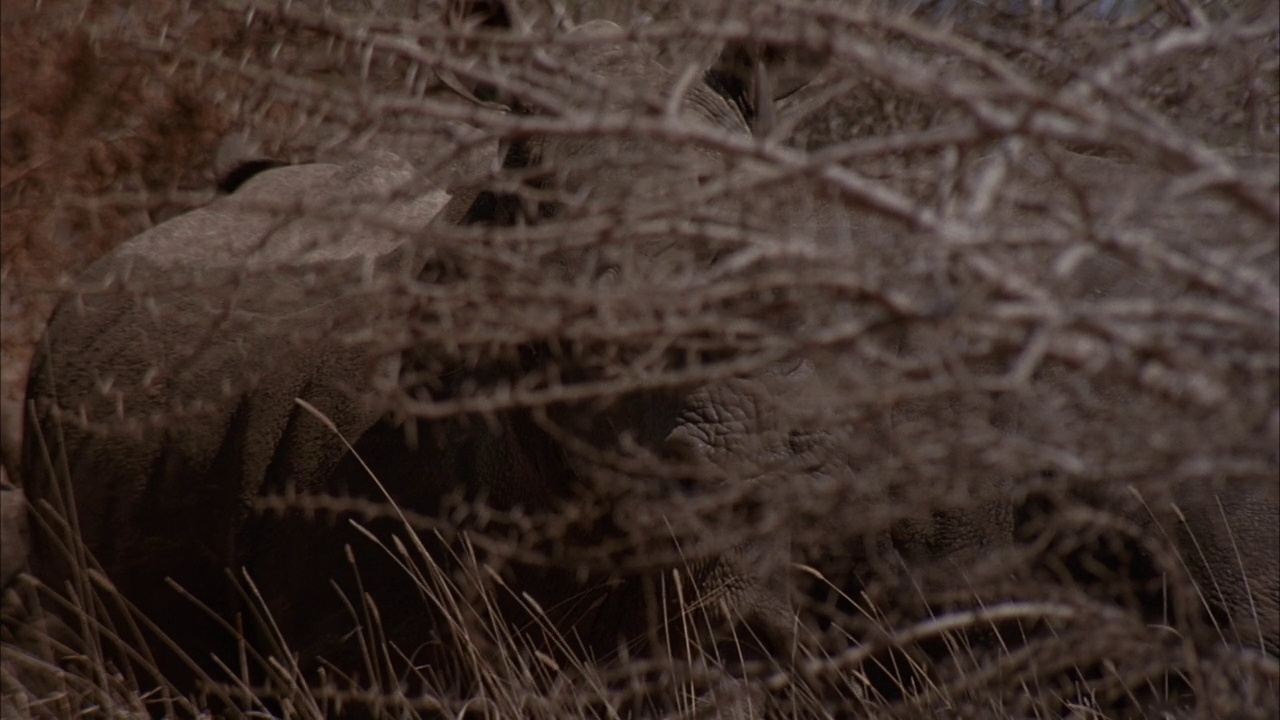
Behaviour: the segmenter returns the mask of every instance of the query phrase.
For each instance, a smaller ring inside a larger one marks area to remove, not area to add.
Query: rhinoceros
[[[450,630],[425,604],[413,577],[344,521],[334,526],[298,518],[316,497],[390,500],[421,517],[443,517],[453,494],[519,517],[556,517],[585,496],[632,504],[635,512],[589,504],[556,535],[513,543],[535,545],[540,557],[506,574],[494,549],[485,560],[515,588],[508,612],[529,611],[522,597],[532,598],[552,621],[550,646],[607,655],[707,621],[673,618],[654,624],[667,569],[687,564],[710,617],[729,618],[728,631],[777,638],[786,635],[785,545],[730,541],[722,552],[675,546],[656,573],[648,561],[612,572],[600,545],[613,537],[640,557],[668,533],[643,498],[670,495],[685,480],[659,471],[654,458],[706,456],[715,435],[696,426],[724,423],[721,411],[704,411],[708,391],[643,369],[647,363],[669,371],[717,357],[717,349],[645,347],[643,342],[563,335],[572,318],[535,319],[521,327],[525,278],[560,278],[558,287],[618,287],[624,302],[652,277],[697,281],[691,272],[713,261],[716,248],[681,246],[677,216],[711,223],[743,212],[734,198],[690,208],[686,198],[726,170],[717,138],[749,138],[752,109],[765,103],[763,92],[738,102],[715,91],[739,82],[685,81],[607,23],[588,23],[573,34],[588,39],[574,72],[586,89],[579,102],[615,125],[657,101],[678,130],[641,141],[624,133],[526,133],[506,152],[505,168],[526,183],[522,193],[464,191],[451,198],[392,153],[376,152],[350,163],[285,166],[260,161],[222,186],[230,194],[123,243],[88,269],[57,307],[33,365],[27,393],[32,413],[24,438],[25,487],[43,519],[32,567],[53,589],[84,592],[73,537],[125,601],[173,643],[126,636],[122,644],[147,643],[162,674],[178,680],[212,671],[211,654],[232,663],[238,650],[233,626],[262,604],[284,641],[301,649],[305,663],[331,662],[356,675],[365,670],[346,603],[364,587],[342,558],[343,546],[364,547],[356,564],[364,581],[396,573],[401,584],[375,595],[388,636],[407,653],[445,664],[458,659],[430,652]],[[574,226],[604,217],[625,232],[634,223],[658,226],[614,246],[573,242]],[[488,354],[467,343],[476,328],[451,324],[471,311],[473,324],[514,322],[514,337]],[[502,229],[545,226],[566,237],[522,253],[520,239],[503,240]],[[443,305],[433,292],[465,298],[478,287],[499,315]],[[254,650],[271,652],[274,631],[246,629]],[[458,549],[425,534],[424,545],[443,555]],[[241,568],[255,589],[246,597],[236,590]],[[624,480],[648,472],[656,476],[639,490]],[[548,110],[529,103],[522,110],[536,119]],[[680,428],[696,441],[671,445]],[[486,405],[485,392],[513,399]],[[441,245],[453,227],[466,237]]]
[[[555,94],[511,89],[498,74],[481,80],[526,116],[503,159],[508,178],[498,188],[459,193],[449,201],[394,154],[378,153],[344,166],[270,167],[226,185],[231,195],[130,241],[92,268],[56,313],[30,382],[37,421],[26,431],[27,490],[38,503],[71,486],[82,538],[117,589],[194,657],[235,657],[233,637],[164,582],[170,577],[225,620],[264,604],[283,638],[311,665],[326,661],[369,680],[349,607],[370,587],[388,640],[446,682],[467,636],[452,609],[423,600],[426,570],[406,570],[407,556],[370,547],[367,532],[392,547],[403,516],[370,507],[390,495],[421,532],[415,539],[450,572],[467,564],[469,550],[509,589],[496,603],[543,646],[601,656],[680,646],[680,633],[777,658],[789,640],[788,527],[755,489],[816,474],[857,475],[839,460],[842,427],[799,436],[772,416],[801,390],[821,384],[805,362],[753,362],[745,372],[715,369],[742,354],[707,327],[673,346],[635,311],[638,303],[670,310],[680,288],[732,253],[734,239],[715,247],[716,228],[751,229],[752,200],[714,193],[717,178],[750,170],[750,161],[726,156],[725,145],[747,150],[752,127],[768,132],[769,72],[755,63],[760,48],[729,48],[706,74],[665,67],[608,24],[589,24],[572,36],[580,52]],[[892,540],[909,555],[980,553],[1011,538],[1012,507],[1001,499],[906,521]],[[37,572],[56,585],[67,579],[58,552],[47,544],[38,550]],[[706,501],[717,510],[738,499],[725,522],[701,533]],[[1247,622],[1241,606],[1238,577],[1215,596]],[[255,589],[245,601],[224,575],[245,567]],[[611,311],[635,324],[613,334],[599,316]],[[316,507],[345,516],[334,525],[304,517]],[[801,84],[785,71],[773,85],[777,95]],[[178,675],[186,663],[168,657],[163,671]],[[546,97],[573,97],[566,107],[547,107]],[[350,545],[360,577],[340,558]],[[714,612],[681,614],[690,603]],[[1213,533],[1212,514],[1195,522]],[[735,528],[737,512],[753,519]]]

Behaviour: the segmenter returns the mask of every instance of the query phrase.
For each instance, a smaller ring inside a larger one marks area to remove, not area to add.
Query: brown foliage
[[[663,671],[697,703],[735,686],[689,657],[642,658],[622,669],[521,640],[489,602],[506,593],[509,566],[550,564],[569,578],[734,555],[749,565],[758,538],[788,537],[796,555],[797,656],[741,671],[756,700],[777,713],[960,712],[974,716],[1143,715],[1152,701],[1222,717],[1275,711],[1275,576],[1266,569],[1280,434],[1279,78],[1276,13],[1145,3],[1123,18],[1102,19],[1092,4],[1018,12],[1018,5],[921,6],[913,15],[872,5],[655,3],[626,36],[678,70],[728,39],[815,50],[831,57],[820,81],[779,105],[776,135],[755,140],[680,122],[664,110],[663,88],[601,85],[581,69],[608,47],[559,32],[555,16],[530,3],[525,32],[492,36],[366,14],[326,15],[309,7],[184,18],[156,3],[170,30],[111,27],[102,9],[73,31],[52,8],[6,20],[3,165],[5,305],[34,318],[53,301],[48,284],[116,242],[190,199],[217,134],[232,123],[254,127],[275,156],[303,159],[392,147],[433,179],[499,137],[535,159],[554,146],[555,168],[523,167],[481,178],[484,190],[515,199],[495,227],[396,228],[437,255],[418,282],[377,288],[382,315],[333,340],[374,344],[407,368],[368,397],[431,441],[513,426],[561,442],[591,481],[572,502],[539,504],[475,492],[405,515],[357,497],[260,498],[258,510],[401,522],[422,532],[437,557],[396,554],[455,625],[459,664],[505,713],[551,715],[663,704]],[[721,392],[747,377],[768,387],[755,411],[768,426],[720,458],[665,457],[634,437],[595,437],[627,398],[664,392]],[[1217,492],[1265,510],[1230,514],[1256,546],[1192,558],[1173,502],[1184,510],[1193,540],[1219,533]],[[437,76],[528,111],[514,117],[443,99]],[[271,691],[323,709],[325,699],[356,697],[340,684],[299,689],[285,671]],[[354,602],[370,647],[395,648],[397,639]],[[440,686],[414,708],[458,711],[469,699]],[[301,211],[370,221],[368,208],[266,208],[286,219]],[[372,664],[431,682],[392,653]],[[974,531],[975,526],[1017,526],[1017,543]],[[34,341],[35,319],[4,350]],[[179,427],[185,416],[159,413],[150,421]],[[295,329],[300,342],[314,342],[320,325]],[[445,547],[458,554],[444,571],[434,565]],[[640,263],[673,239],[678,252]],[[1231,557],[1256,566],[1214,572]],[[590,151],[614,141],[608,163]],[[571,421],[581,406],[598,425]]]
[[[139,63],[136,46],[106,29],[110,21],[139,23],[138,30],[161,25],[171,10],[165,2],[118,4],[69,1],[34,3],[5,1],[0,36],[0,109],[4,116],[0,139],[0,274],[3,278],[3,382],[4,461],[11,464],[22,417],[21,405],[30,354],[59,295],[56,283],[76,276],[83,268],[119,242],[192,203],[174,197],[178,191],[208,187],[207,171],[212,149],[230,121],[198,76],[165,74],[157,66]],[[210,22],[196,39],[210,45],[224,42],[229,27]]]

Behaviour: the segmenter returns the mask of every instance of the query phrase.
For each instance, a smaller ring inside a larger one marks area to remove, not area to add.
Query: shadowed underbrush
[[[52,425],[103,438],[181,437],[239,396],[275,393],[265,379],[321,344],[362,348],[383,361],[343,384],[380,423],[349,437],[338,414],[300,402],[293,421],[334,452],[337,481],[295,486],[264,477],[229,509],[269,548],[201,587],[173,588],[172,603],[236,608],[209,625],[219,648],[168,646],[80,542],[76,514],[38,503],[37,533],[72,570],[63,588],[26,576],[6,591],[1,677],[5,717],[196,715],[459,717],[673,716],[1275,717],[1280,676],[1280,528],[1280,14],[1264,3],[1221,4],[813,3],[512,3],[503,19],[446,18],[436,3],[146,3],[148,13],[52,2],[5,17],[4,122],[5,467],[23,481],[33,457],[62,482],[69,462],[58,433],[15,439],[15,405],[44,316],[68,287],[85,298],[153,292],[161,316],[218,283],[241,290],[154,372],[162,387],[236,331],[236,311],[348,287],[326,312],[281,322],[236,352],[253,359],[160,411],[131,416],[123,381]],[[176,268],[134,286],[60,282],[130,235],[214,197],[214,146],[229,128],[253,136],[252,158],[334,163],[389,150],[427,181],[351,198],[248,201],[243,210],[289,226],[323,219],[335,231],[397,238],[428,259],[419,273],[348,273],[270,266],[251,244],[229,267]],[[738,96],[754,136],[687,121],[676,102],[727,42],[821,60],[811,83],[765,107],[745,74]],[[392,210],[428,185],[489,207],[488,220],[404,224]],[[607,83],[583,68],[640,47],[671,75],[671,84]],[[627,420],[670,407],[734,428],[712,443]],[[557,463],[573,469],[551,493],[520,482]],[[600,36],[569,31],[592,17],[611,17],[623,29]],[[205,521],[195,513],[156,518],[179,528]]]

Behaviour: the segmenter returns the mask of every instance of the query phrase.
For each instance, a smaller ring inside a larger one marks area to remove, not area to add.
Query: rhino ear
[[[807,48],[785,47],[762,43],[746,42],[726,45],[706,75],[712,87],[732,101],[740,108],[756,134],[767,134],[774,124],[773,106],[775,102],[794,93],[809,83],[827,64],[827,54]]]
[[[445,7],[443,19],[447,27],[456,32],[463,38],[469,38],[473,32],[509,31],[513,26],[511,9],[504,0],[451,0]],[[442,84],[464,99],[477,105],[496,110],[505,109],[494,86],[482,81],[460,78],[451,72],[439,70],[436,74]],[[465,54],[470,43],[463,39],[458,47]]]

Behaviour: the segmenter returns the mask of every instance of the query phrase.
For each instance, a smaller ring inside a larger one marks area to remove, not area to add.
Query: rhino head
[[[457,218],[459,239],[441,246],[418,280],[440,294],[408,311],[418,336],[404,352],[391,418],[366,432],[354,452],[369,459],[387,492],[439,515],[454,491],[535,529],[511,531],[517,544],[540,536],[547,544],[535,562],[508,565],[508,583],[534,598],[541,609],[521,625],[553,624],[551,645],[578,646],[595,657],[615,657],[623,646],[668,647],[693,626],[708,646],[723,641],[772,653],[789,635],[786,532],[764,541],[711,537],[704,518],[677,519],[688,489],[708,478],[712,493],[739,477],[753,481],[769,430],[765,399],[794,374],[769,367],[760,379],[709,381],[736,357],[730,339],[670,332],[663,323],[680,321],[679,301],[737,241],[720,243],[704,227],[740,228],[754,217],[749,200],[716,190],[716,183],[739,170],[731,152],[752,143],[748,106],[721,93],[715,67],[670,67],[612,23],[592,22],[569,32],[556,104],[534,88],[488,91],[510,103],[517,122],[503,159],[502,186],[457,194],[441,217]],[[347,463],[329,479],[329,487],[376,497],[356,463]],[[730,473],[731,453],[750,444],[752,456]],[[530,613],[522,599],[512,599],[503,611],[517,618]],[[412,460],[378,451],[407,441]],[[674,573],[685,576],[684,598],[668,586]],[[486,83],[502,86],[504,68],[487,73]],[[426,638],[441,628],[409,619]],[[467,314],[468,302],[503,311]],[[744,428],[734,416],[752,417]]]

